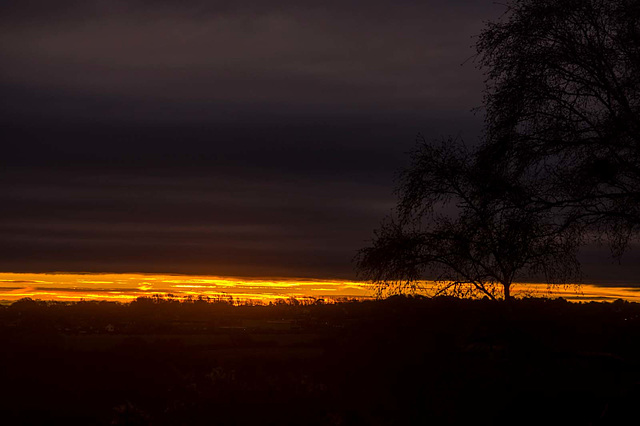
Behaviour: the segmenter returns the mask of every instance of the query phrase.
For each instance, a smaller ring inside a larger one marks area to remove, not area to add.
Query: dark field
[[[127,306],[103,301],[68,304],[22,301],[0,308],[1,349],[0,354],[1,424],[82,425],[322,425],[505,424],[566,424],[589,425],[638,424],[637,406],[640,399],[640,305],[626,302],[578,304],[537,299],[515,301],[512,305],[486,301],[394,297],[387,300],[303,305],[292,301],[271,306],[235,306],[221,302],[141,299]]]

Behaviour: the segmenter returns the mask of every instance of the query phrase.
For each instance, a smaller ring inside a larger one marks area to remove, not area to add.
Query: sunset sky
[[[302,277],[355,280],[352,258],[371,239],[373,230],[395,205],[394,175],[405,164],[418,132],[428,139],[456,134],[473,145],[481,134],[482,114],[471,110],[482,105],[483,75],[472,59],[474,39],[487,20],[499,17],[504,8],[491,0],[383,1],[223,1],[5,0],[0,3],[0,133],[2,142],[0,192],[0,272],[133,272],[255,277]],[[628,253],[621,266],[606,257],[606,250],[593,246],[582,256],[587,281],[633,284],[640,271],[638,251]]]

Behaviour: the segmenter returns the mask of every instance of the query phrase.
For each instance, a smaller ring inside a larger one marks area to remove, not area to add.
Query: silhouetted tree
[[[357,267],[362,277],[373,282],[379,292],[415,290],[425,279],[436,279],[439,294],[451,294],[459,296],[484,295],[492,299],[503,297],[508,301],[511,297],[511,285],[515,280],[534,275],[542,276],[550,284],[564,282],[577,275],[578,269],[575,254],[579,239],[564,222],[557,222],[549,210],[528,208],[528,196],[515,196],[516,190],[509,189],[510,197],[504,197],[505,190],[495,180],[493,175],[480,168],[475,153],[468,150],[460,141],[449,139],[439,145],[429,144],[422,140],[413,155],[413,163],[401,176],[398,194],[400,198],[396,214],[387,218],[376,233],[372,246],[361,250],[356,259]]]
[[[635,0],[513,0],[508,2],[506,14],[497,22],[489,23],[480,36],[477,45],[479,62],[487,72],[487,87],[485,95],[487,134],[479,159],[496,178],[527,194],[532,209],[553,209],[557,216],[584,226],[585,231],[608,237],[615,254],[621,254],[640,225],[640,2]]]
[[[356,263],[362,275],[378,284],[378,290],[414,288],[422,278],[439,277],[441,289],[455,294],[480,293],[495,298],[500,289],[508,300],[512,281],[541,273],[549,284],[565,281],[577,275],[576,249],[591,235],[608,240],[616,256],[624,252],[631,237],[640,231],[640,0],[509,0],[505,15],[497,22],[489,23],[477,41],[478,60],[487,73],[485,97],[486,131],[480,146],[472,152],[451,140],[439,147],[424,144],[415,154],[412,166],[403,174],[399,190],[400,200],[397,214],[384,222],[370,247],[360,251]]]

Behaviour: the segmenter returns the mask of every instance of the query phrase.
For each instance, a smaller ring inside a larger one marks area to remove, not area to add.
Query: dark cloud
[[[123,291],[123,288],[106,288],[84,287],[64,288],[52,286],[50,287],[43,286],[39,286],[28,289],[37,292],[61,292],[61,290],[66,293],[82,293],[80,294],[95,293],[99,294],[102,293],[118,293]],[[135,288],[135,292],[144,292],[144,290],[136,289]],[[7,288],[3,287],[2,290],[7,290]]]
[[[472,144],[480,133],[482,118],[469,112],[481,104],[482,74],[470,59],[474,38],[488,19],[498,17],[504,8],[491,1],[243,1],[83,1],[7,0],[0,2],[0,133],[2,143],[0,196],[0,271],[181,272],[185,273],[332,277],[353,278],[351,259],[394,203],[393,188],[395,171],[405,164],[417,132],[435,138],[449,134],[460,135]],[[599,257],[586,253],[586,265],[596,274],[609,266],[590,262]]]
[[[640,287],[636,278],[640,273],[640,247],[636,241],[632,243],[630,249],[621,258],[617,259],[613,258],[609,249],[606,245],[593,243],[586,246],[582,251],[580,255],[580,259],[585,281],[597,283],[602,286],[633,286]]]
[[[394,205],[392,190],[395,169],[400,167],[419,127],[333,119],[327,123],[308,122],[275,125],[257,124],[247,127],[236,125],[167,126],[163,127],[93,125],[24,127],[15,125],[5,129],[11,141],[4,154],[4,179],[0,182],[1,222],[0,269],[16,271],[56,270],[170,272],[284,276],[353,277],[351,260],[356,250],[364,245],[379,221]],[[454,126],[455,118],[422,122],[424,127],[438,131]]]
[[[266,104],[272,109],[347,112],[353,109],[370,112],[466,110],[478,104],[480,76],[471,65],[460,67],[471,54],[472,35],[478,32],[492,8],[473,2],[440,3],[436,2],[373,2],[362,8],[361,2],[257,2],[240,5],[230,3],[211,6],[203,2],[91,2],[65,2],[53,8],[50,2],[9,3],[4,12],[6,22],[1,31],[2,79],[21,96],[42,93],[60,103],[111,102],[115,99],[139,108],[134,120],[148,111],[154,117],[162,107],[171,111],[160,120],[188,120],[194,108],[216,113],[216,102],[242,109],[255,105],[260,112]],[[117,108],[93,119],[119,118]],[[70,118],[77,118],[78,110],[72,108],[68,111]],[[48,112],[64,115],[64,106]],[[29,17],[39,17],[38,25],[30,22]],[[140,103],[155,104],[156,108],[149,109]]]
[[[286,178],[266,174],[262,180],[253,175],[244,179],[234,176],[174,176],[109,175],[95,176],[69,174],[65,177],[53,174],[34,180],[30,172],[27,180],[21,183],[14,177],[11,188],[3,188],[1,201],[7,208],[2,211],[0,267],[6,270],[60,269],[60,265],[83,270],[102,271],[106,266],[110,271],[185,272],[249,275],[349,276],[350,258],[382,216],[392,207],[379,193],[380,186],[350,181]]]

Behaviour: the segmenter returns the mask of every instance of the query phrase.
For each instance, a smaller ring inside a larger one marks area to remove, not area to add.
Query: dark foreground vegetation
[[[486,300],[436,299],[393,297],[387,300],[328,304],[281,303],[271,306],[236,306],[222,302],[140,299],[128,305],[108,302],[84,302],[68,304],[22,300],[0,310],[0,386],[1,424],[154,425],[283,425],[536,424],[634,424],[640,392],[640,305],[628,302],[575,304],[560,300],[527,299],[508,304]]]

